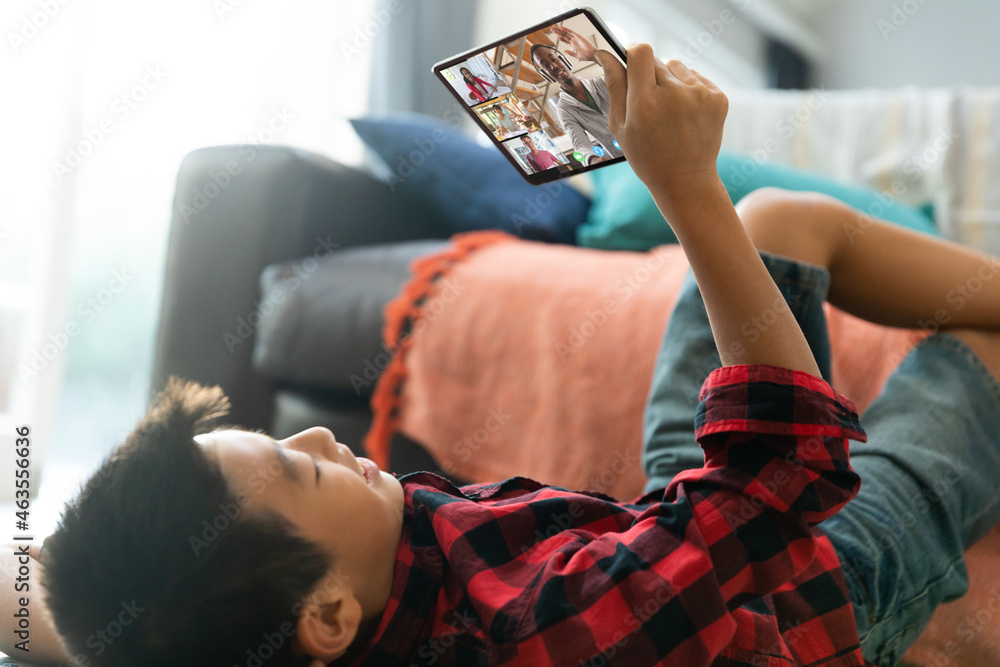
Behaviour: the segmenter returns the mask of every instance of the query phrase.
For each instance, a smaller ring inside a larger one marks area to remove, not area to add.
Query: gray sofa
[[[278,439],[312,426],[326,426],[358,452],[372,417],[368,404],[377,375],[387,358],[381,345],[382,307],[401,289],[411,259],[445,245],[451,231],[422,211],[419,205],[368,174],[305,151],[282,147],[257,147],[251,160],[245,147],[225,146],[200,149],[186,156],[179,173],[165,271],[161,317],[155,352],[152,392],[160,390],[171,375],[221,386],[232,400],[231,423],[250,429],[263,428]],[[438,470],[418,444],[398,436],[392,444],[392,471]]]

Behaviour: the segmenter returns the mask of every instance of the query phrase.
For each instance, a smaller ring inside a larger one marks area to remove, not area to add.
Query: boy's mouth
[[[365,479],[367,484],[371,485],[374,480],[378,475],[379,471],[374,462],[364,458],[358,458],[357,460],[361,465],[363,472],[363,476]]]

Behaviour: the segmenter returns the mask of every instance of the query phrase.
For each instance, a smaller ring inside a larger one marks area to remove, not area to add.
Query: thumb
[[[610,123],[611,127],[619,126],[624,122],[625,116],[627,85],[627,76],[625,67],[620,63],[616,57],[606,50],[597,50],[596,56],[605,73],[605,78],[610,97]]]

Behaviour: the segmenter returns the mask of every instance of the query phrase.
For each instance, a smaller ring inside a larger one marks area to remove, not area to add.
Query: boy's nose
[[[332,460],[338,460],[339,456],[338,445],[335,436],[327,427],[312,427],[288,438],[283,442],[289,447],[309,453],[316,453]]]

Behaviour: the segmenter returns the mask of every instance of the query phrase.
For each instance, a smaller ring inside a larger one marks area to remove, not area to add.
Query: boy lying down
[[[715,85],[680,62],[656,60],[648,44],[629,49],[628,68],[601,52],[610,92],[612,131],[674,230],[692,268],[663,339],[647,407],[644,458],[650,493],[630,504],[519,479],[459,488],[428,472],[397,478],[356,457],[326,429],[312,428],[277,443],[263,434],[215,427],[228,405],[220,390],[172,381],[125,443],[105,461],[64,514],[41,554],[49,608],[64,645],[39,646],[52,655],[100,666],[423,665],[896,665],[940,602],[960,597],[969,585],[962,551],[1000,519],[1000,332],[1000,284],[986,282],[974,298],[949,312],[949,330],[929,337],[907,356],[860,422],[854,405],[827,384],[830,364],[822,302],[884,325],[910,327],[935,317],[953,286],[964,283],[990,259],[966,248],[877,222],[853,242],[842,232],[858,213],[820,195],[759,191],[733,208],[715,168],[728,101]],[[751,340],[740,333],[743,324],[766,313],[774,324]],[[680,389],[693,381],[704,384],[697,402]]]

